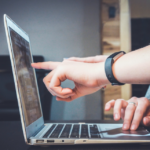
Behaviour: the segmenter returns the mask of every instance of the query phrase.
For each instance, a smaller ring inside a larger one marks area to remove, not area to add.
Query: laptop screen
[[[11,28],[9,27],[10,34],[11,38],[13,54],[14,54],[14,59],[16,71],[17,80],[19,88],[19,94],[21,101],[23,109],[25,122],[26,122],[26,126],[30,125],[31,124],[42,116],[39,101],[38,92],[36,86],[36,80],[34,74],[33,68],[31,66],[32,61],[31,56],[29,42],[27,41],[21,36]]]

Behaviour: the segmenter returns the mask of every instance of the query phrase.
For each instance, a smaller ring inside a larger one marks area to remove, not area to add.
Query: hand
[[[105,108],[106,111],[108,111],[112,108],[114,108],[114,120],[118,121],[121,117],[124,121],[123,126],[123,130],[136,130],[140,124],[141,123],[146,126],[150,126],[150,102],[147,98],[143,97],[142,98],[132,97],[130,100],[126,101],[122,99],[114,100],[112,100],[106,103]],[[135,105],[132,103],[128,103],[130,102],[134,102],[135,104]]]
[[[59,62],[52,62],[34,63],[33,62],[32,67],[39,69],[45,69],[52,70],[43,80],[47,88],[52,95],[56,96],[56,98],[57,100],[66,101],[68,102],[73,100],[79,97],[86,95],[91,94],[97,91],[107,84],[109,83],[109,82],[105,74],[104,67],[104,63],[86,63],[70,61],[65,61],[61,63]],[[62,88],[61,86],[61,82],[65,81],[67,79],[71,80],[75,83],[75,87],[74,89],[66,88]]]
[[[71,57],[66,60],[73,61],[81,62],[88,63],[95,63],[104,62],[108,56],[104,55],[96,55],[98,56],[88,57],[81,58],[77,57]]]

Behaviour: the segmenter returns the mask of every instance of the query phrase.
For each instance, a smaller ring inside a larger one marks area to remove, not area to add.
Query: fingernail
[[[114,119],[119,119],[119,115],[116,113],[114,117],[116,118]]]
[[[136,129],[136,125],[132,124],[134,125],[131,125],[131,128],[129,129],[134,130]]]
[[[124,124],[123,126],[123,130],[124,128],[125,130],[129,128],[129,125],[128,124]]]

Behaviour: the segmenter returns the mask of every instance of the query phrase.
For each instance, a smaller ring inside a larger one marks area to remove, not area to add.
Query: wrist
[[[98,70],[97,68],[98,71],[97,76],[97,81],[100,87],[101,86],[102,87],[108,85],[106,84],[110,84],[110,82],[107,77],[105,71],[105,62],[100,62],[102,63],[98,63],[97,66]]]

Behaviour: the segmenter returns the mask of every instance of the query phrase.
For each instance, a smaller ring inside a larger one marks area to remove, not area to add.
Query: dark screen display
[[[24,116],[26,124],[27,127],[29,125],[38,119],[42,116],[40,108],[38,93],[36,86],[36,80],[33,69],[31,66],[32,61],[31,56],[29,42],[27,41],[21,36],[12,29],[10,28],[9,27],[11,39],[12,44],[12,48],[14,56],[14,62],[16,70],[16,74],[18,79],[17,82],[18,82],[19,94],[23,108]]]

